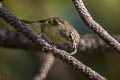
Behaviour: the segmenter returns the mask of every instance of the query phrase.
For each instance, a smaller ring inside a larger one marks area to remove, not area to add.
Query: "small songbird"
[[[71,55],[75,54],[77,51],[77,46],[79,42],[80,38],[79,34],[71,24],[70,24],[65,20],[59,17],[54,17],[46,19],[33,22],[33,21],[22,20],[22,22],[24,22],[26,24],[32,24],[40,27],[41,30],[39,31],[42,32],[43,36],[51,43],[53,44],[60,43],[67,43],[71,45],[73,45],[71,46],[75,49],[71,54]]]

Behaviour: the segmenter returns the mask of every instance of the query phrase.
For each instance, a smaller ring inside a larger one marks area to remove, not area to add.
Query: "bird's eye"
[[[72,34],[71,34],[68,36],[70,41],[72,41]]]
[[[73,40],[73,33],[71,31],[69,34],[69,38],[72,42]]]
[[[69,35],[69,38],[72,39],[72,37],[73,36]]]

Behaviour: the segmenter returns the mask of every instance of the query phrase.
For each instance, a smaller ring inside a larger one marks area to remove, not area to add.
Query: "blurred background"
[[[37,21],[37,20],[58,16],[63,18],[69,21],[78,31],[81,35],[83,35],[89,33],[94,34],[84,23],[79,16],[77,12],[72,3],[72,0],[4,0],[3,5],[6,8],[19,18],[21,19]],[[39,53],[34,51],[28,51],[12,49],[0,48],[0,80],[31,80],[35,73],[39,64],[39,58],[38,60]],[[120,14],[119,16],[120,12],[119,6],[120,0],[83,0],[86,6],[96,21],[102,25],[109,33],[113,35],[120,34]],[[81,61],[86,65],[90,67],[96,71],[110,80],[120,80],[120,56],[118,53],[114,52],[106,52],[104,53],[99,51],[96,53],[79,53],[75,55],[74,56]],[[57,59],[56,59],[55,63],[50,71],[46,80],[89,80],[83,76],[78,72],[72,70],[72,68],[65,64],[61,61]],[[12,29],[4,20],[0,18],[0,27],[5,27],[11,29]]]

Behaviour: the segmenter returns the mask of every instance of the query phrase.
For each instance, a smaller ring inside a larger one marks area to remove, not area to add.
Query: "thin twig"
[[[37,74],[35,74],[34,80],[43,80],[47,77],[48,73],[50,70],[54,62],[55,58],[56,57],[54,57],[52,52],[48,52],[47,54],[45,53],[44,52],[42,57],[41,58],[43,59],[40,59],[40,66],[38,71]]]
[[[82,0],[72,0],[75,7],[81,17],[84,21],[91,29],[92,30],[102,39],[112,47],[119,53],[120,53],[120,43],[109,34],[106,30],[102,28],[102,26],[97,23],[92,17],[85,6]]]
[[[0,7],[0,17],[2,18],[10,24],[19,32],[26,36],[26,37],[34,42],[37,48],[38,47],[40,50],[41,48],[41,47],[47,50],[48,51],[50,51],[54,53],[55,57],[59,58],[70,65],[74,68],[79,71],[84,75],[90,79],[93,80],[105,80],[107,79],[101,76],[101,75],[94,71],[90,68],[86,66],[81,62],[75,58],[71,56],[70,55],[70,54],[62,50],[58,49],[57,48],[50,45],[42,39],[41,39],[39,35],[38,35],[27,27],[27,25],[26,27],[24,23],[23,23],[16,17],[6,9],[2,7]]]

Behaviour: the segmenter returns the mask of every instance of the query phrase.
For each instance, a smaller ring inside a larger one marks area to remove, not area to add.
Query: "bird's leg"
[[[57,48],[56,44],[55,43],[51,43],[52,46],[56,48]]]

